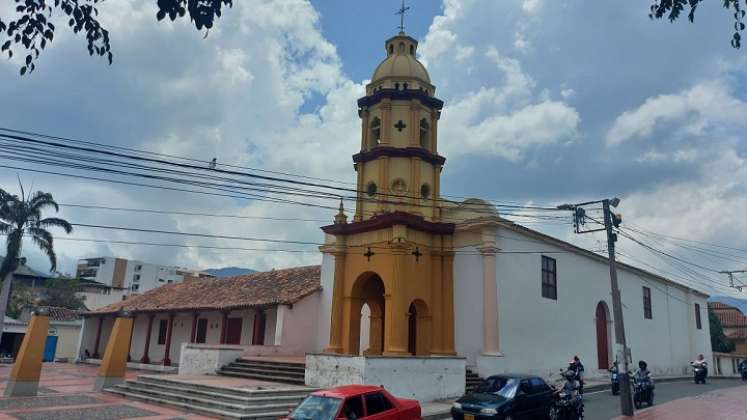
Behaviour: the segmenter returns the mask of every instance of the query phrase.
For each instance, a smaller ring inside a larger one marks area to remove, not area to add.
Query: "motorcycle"
[[[637,375],[631,375],[633,383],[633,401],[636,409],[640,409],[645,401],[648,406],[652,406],[654,399],[654,384],[648,376],[642,378]]]
[[[740,371],[741,369],[741,378],[743,381],[747,381],[747,363],[743,363],[741,366]]]
[[[698,364],[693,362],[692,367],[693,367],[694,379],[695,384],[700,384],[698,383],[706,384],[706,380],[708,371],[706,363]]]
[[[579,391],[580,386],[573,372],[561,370],[562,375],[565,379],[565,383],[560,386],[560,389],[555,391],[554,395],[555,399],[554,404],[555,420],[580,420],[584,418],[584,409],[583,398]]]
[[[614,395],[618,395],[620,391],[619,376],[618,367],[614,367],[610,369],[611,391],[613,396]]]

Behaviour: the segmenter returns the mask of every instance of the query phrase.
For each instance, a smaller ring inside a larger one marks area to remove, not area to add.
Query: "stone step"
[[[271,375],[282,376],[292,378],[299,378],[303,379],[305,375],[305,371],[297,371],[291,372],[269,368],[253,367],[235,363],[231,363],[223,368],[229,368],[238,371],[242,371],[250,373],[254,373],[264,375]]]
[[[106,389],[107,392],[119,395],[125,398],[148,403],[162,405],[181,409],[190,412],[223,419],[257,420],[274,419],[288,415],[288,410],[245,414],[237,412],[210,408],[174,401],[166,401],[160,398],[146,395],[135,392],[127,391],[115,388]]]
[[[155,383],[145,383],[137,381],[127,381],[125,384],[127,388],[140,389],[147,389],[160,392],[189,397],[203,398],[230,404],[246,405],[261,404],[291,404],[296,405],[308,394],[305,392],[298,393],[294,395],[274,395],[270,394],[251,397],[233,395],[211,390],[209,391],[198,389],[189,389],[175,385]]]
[[[275,382],[291,384],[304,385],[305,381],[304,378],[299,378],[273,375],[257,374],[234,369],[226,367],[222,367],[218,372],[218,374],[225,376],[246,378],[266,381],[271,382]]]
[[[250,358],[244,358],[240,357],[235,361],[241,363],[260,364],[264,365],[281,367],[296,368],[300,368],[305,369],[305,363],[283,362],[279,362],[267,360],[254,359]]]
[[[198,407],[242,414],[249,414],[282,411],[288,412],[289,409],[294,407],[301,401],[300,399],[287,403],[265,403],[246,405],[248,404],[229,403],[199,396],[185,395],[181,393],[167,392],[155,388],[143,387],[134,387],[130,385],[119,385],[114,388],[129,393],[161,399],[165,404],[170,403],[176,403],[187,404]]]
[[[139,376],[138,381],[144,383],[150,383],[163,384],[178,387],[185,389],[193,389],[210,392],[215,392],[227,395],[233,395],[243,397],[280,396],[300,395],[304,396],[311,392],[316,391],[316,388],[299,387],[260,389],[227,388],[213,385],[186,382],[170,379],[166,377],[146,376]]]
[[[270,370],[274,371],[287,373],[292,374],[298,374],[303,375],[305,372],[305,366],[292,367],[286,366],[276,366],[265,364],[248,363],[239,361],[229,363],[229,365],[250,369]]]

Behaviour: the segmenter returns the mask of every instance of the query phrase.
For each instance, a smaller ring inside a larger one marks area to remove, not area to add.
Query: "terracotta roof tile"
[[[264,306],[278,304],[291,304],[321,289],[320,279],[321,267],[317,266],[298,267],[217,279],[212,278],[165,285],[129,299],[109,305],[88,313],[93,314],[115,313],[124,310],[135,312],[206,310],[226,310],[257,306]]]
[[[747,327],[747,316],[743,315],[742,312],[735,308],[721,303],[709,303],[709,307],[714,311],[714,313],[719,319],[723,327]]]

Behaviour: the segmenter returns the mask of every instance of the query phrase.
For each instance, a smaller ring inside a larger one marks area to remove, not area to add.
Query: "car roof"
[[[384,388],[371,385],[347,385],[345,386],[335,387],[317,391],[312,393],[311,395],[338,398],[344,398],[371,392],[380,391]]]
[[[517,380],[536,378],[543,379],[538,376],[534,375],[522,374],[512,374],[508,373],[510,374],[502,374],[492,375],[487,378],[487,379],[492,378],[515,379],[519,379]]]

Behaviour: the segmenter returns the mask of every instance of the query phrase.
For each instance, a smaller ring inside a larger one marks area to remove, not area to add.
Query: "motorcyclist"
[[[695,361],[692,362],[691,365],[694,368],[702,368],[703,370],[703,377],[702,379],[704,384],[705,382],[705,378],[707,377],[708,373],[707,362],[702,354],[700,354]],[[696,384],[698,379],[697,374],[696,376]]]
[[[638,381],[642,381],[647,380],[653,385],[653,380],[650,376],[650,372],[647,368],[647,364],[645,361],[641,360],[638,365],[639,369],[635,372],[635,376]]]
[[[616,361],[614,361],[612,365],[608,370],[611,373],[619,373],[619,363]]]
[[[579,394],[583,394],[584,380],[584,367],[579,358],[576,354],[569,363],[569,369],[575,373],[575,378],[579,384]]]
[[[742,360],[738,367],[743,377],[747,374],[747,359],[743,359],[745,360]]]

